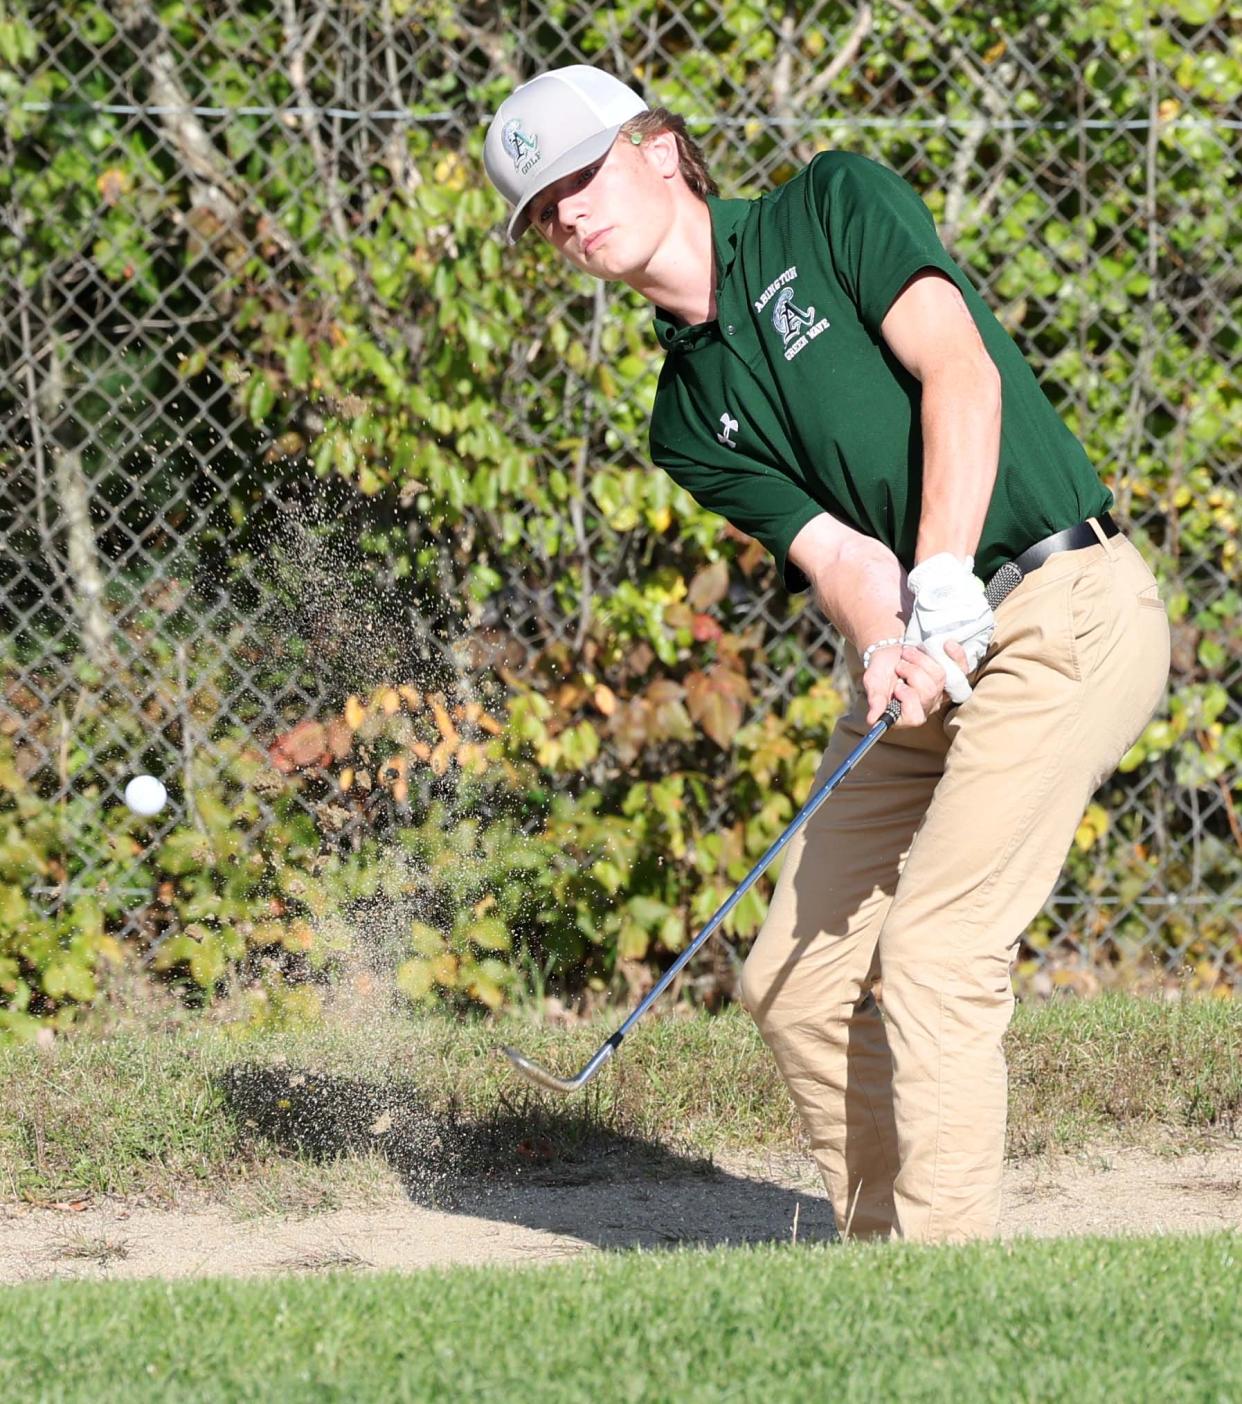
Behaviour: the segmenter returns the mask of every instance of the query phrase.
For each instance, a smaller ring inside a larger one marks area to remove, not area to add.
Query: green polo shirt
[[[984,578],[1034,542],[1108,509],[1112,501],[1081,446],[1051,406],[1019,350],[942,246],[927,208],[901,177],[862,156],[824,152],[775,192],[752,201],[709,199],[717,270],[717,319],[686,327],[658,309],[655,328],[667,353],[651,418],[651,457],[702,504],[758,540],[772,553],[789,590],[804,590],[809,582],[787,559],[789,546],[804,524],[824,510],[889,546],[908,569],[913,564],[921,501],[920,383],[906,371],[881,338],[881,323],[904,285],[921,269],[939,269],[960,289],[1002,381],[1002,428],[997,479],[976,556],[975,572]]]

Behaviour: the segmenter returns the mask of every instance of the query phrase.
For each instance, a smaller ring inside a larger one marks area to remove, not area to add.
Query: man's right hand
[[[899,728],[922,725],[943,706],[945,700],[945,671],[934,657],[918,645],[907,644],[876,650],[863,676],[863,686],[868,702],[867,724],[873,725],[894,697],[901,703],[901,714],[895,725]],[[950,659],[962,668],[967,663],[966,655],[959,644],[950,640],[945,646]]]

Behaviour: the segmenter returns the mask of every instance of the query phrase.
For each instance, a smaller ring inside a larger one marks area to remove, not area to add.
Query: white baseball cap
[[[532,198],[553,183],[603,157],[611,148],[623,123],[647,109],[647,105],[630,87],[611,75],[587,65],[571,65],[544,73],[517,88],[499,107],[485,137],[484,162],[488,177],[513,210],[507,228],[509,242],[514,244],[531,222],[524,211]]]

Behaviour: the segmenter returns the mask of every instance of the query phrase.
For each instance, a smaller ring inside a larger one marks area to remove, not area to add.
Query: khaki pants
[[[1154,579],[1134,547],[1119,536],[1082,550],[1054,555],[1022,582],[997,610],[997,632],[967,701],[914,728],[890,731],[791,842],[764,926],[745,965],[740,990],[799,1107],[841,1228],[854,1235],[950,1240],[992,1235],[998,1221],[1008,1077],[1001,1043],[1014,1005],[1010,969],[1017,943],[1053,888],[1087,801],[1139,734],[1162,696],[1169,665],[1169,628]],[[866,730],[861,699],[837,727],[816,781],[826,778]],[[882,1013],[871,991],[880,976]]]

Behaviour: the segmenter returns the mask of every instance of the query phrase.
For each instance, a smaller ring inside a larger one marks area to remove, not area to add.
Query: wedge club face
[[[595,1075],[611,1055],[616,1045],[611,1040],[603,1046],[583,1069],[574,1078],[564,1079],[556,1076],[539,1065],[511,1046],[502,1046],[501,1050],[518,1073],[532,1084],[545,1090],[566,1094],[579,1090]]]

